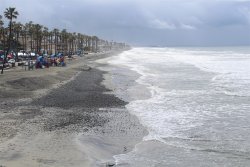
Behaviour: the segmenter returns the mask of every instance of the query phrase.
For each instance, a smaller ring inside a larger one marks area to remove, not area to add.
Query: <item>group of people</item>
[[[48,68],[51,66],[62,66],[60,67],[66,66],[65,60],[65,56],[61,53],[51,55],[43,54],[30,54],[26,53],[18,54],[18,56],[13,52],[12,52],[7,55],[5,55],[4,51],[0,50],[0,69],[7,67],[14,67],[17,59],[18,65],[19,66],[25,67],[25,70],[29,69],[28,70],[36,68],[37,69]],[[27,61],[22,61],[22,60],[26,60]]]
[[[38,56],[36,62],[36,68],[49,68],[51,66],[66,66],[65,59],[64,61],[64,56],[61,54],[57,55],[56,57],[56,55],[46,56]]]

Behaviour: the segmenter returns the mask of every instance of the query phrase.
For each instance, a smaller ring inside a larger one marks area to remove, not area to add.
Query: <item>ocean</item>
[[[250,47],[221,47],[185,48],[181,47],[173,48],[148,48],[133,48],[109,59],[108,64],[113,67],[108,70],[111,72],[112,83],[117,89],[113,92],[118,96],[130,102],[125,106],[131,114],[136,115],[141,124],[147,128],[149,134],[140,141],[131,152],[114,156],[117,166],[131,166],[135,167],[156,166],[190,167],[221,166],[229,167],[250,166]],[[136,80],[126,79],[130,77],[129,72],[124,74],[124,69],[137,74]]]

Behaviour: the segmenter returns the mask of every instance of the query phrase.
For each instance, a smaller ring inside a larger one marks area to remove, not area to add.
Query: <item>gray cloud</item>
[[[166,45],[170,46],[181,45],[250,45],[250,1],[244,0],[151,0],[147,1],[143,0],[35,0],[17,0],[13,1],[7,0],[2,0],[0,10],[2,14],[6,7],[12,6],[16,7],[20,14],[18,20],[22,22],[27,22],[31,20],[37,23],[45,25],[51,28],[55,27],[68,29],[69,31],[86,33],[87,34],[97,35],[105,39],[123,41],[133,44],[148,45]]]

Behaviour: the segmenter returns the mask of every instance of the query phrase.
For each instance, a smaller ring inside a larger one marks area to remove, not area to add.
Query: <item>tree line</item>
[[[4,12],[4,16],[9,22],[7,27],[4,27],[3,15],[0,15],[0,50],[4,50],[7,54],[12,51],[17,52],[20,50],[28,51],[38,53],[45,52],[49,54],[61,52],[67,54],[74,53],[78,51],[89,51],[96,52],[100,50],[108,50],[113,48],[111,47],[122,48],[127,46],[123,43],[110,42],[105,40],[100,39],[96,36],[91,36],[79,33],[73,32],[68,32],[66,29],[60,30],[56,28],[50,30],[45,26],[38,24],[34,23],[31,21],[25,24],[20,23],[15,21],[19,14],[17,10],[12,7],[8,7]]]

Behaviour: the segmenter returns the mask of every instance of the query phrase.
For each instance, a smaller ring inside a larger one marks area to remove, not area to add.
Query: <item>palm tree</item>
[[[4,13],[4,15],[9,21],[9,37],[8,44],[7,55],[10,50],[11,45],[12,31],[12,25],[13,19],[16,19],[19,14],[15,9],[16,8],[9,7],[8,9],[7,7]]]
[[[68,51],[71,52],[72,52],[72,48],[73,34],[72,33],[68,33]]]
[[[8,9],[7,7],[4,13],[4,15],[9,21],[9,32],[8,45],[7,54],[9,53],[11,45],[12,33],[12,25],[13,19],[16,19],[19,14],[15,9],[16,8],[9,7]],[[6,54],[4,58],[4,64],[6,61],[6,57],[7,59]],[[1,73],[2,75],[3,73],[3,67]]]
[[[78,44],[77,42],[78,46],[77,47],[78,51],[83,51],[84,46],[83,48],[84,42],[84,35],[80,33],[77,34],[77,38]]]
[[[30,42],[29,48],[31,52],[34,52],[35,44],[34,45],[35,42],[34,37],[35,39],[35,35],[33,34],[35,34],[35,30],[34,25],[32,21],[30,21],[30,22],[26,24],[28,33],[28,38],[29,44]]]
[[[0,27],[2,27],[4,23],[3,24],[2,15],[0,15]]]
[[[42,30],[43,26],[39,24],[35,24],[34,27],[35,46],[36,46],[35,49],[36,49],[36,53],[39,53],[41,50],[42,36]]]
[[[4,23],[2,19],[2,15],[0,15],[0,30],[2,30]],[[0,35],[0,40],[1,38],[1,33]]]
[[[73,53],[75,53],[76,52],[77,42],[76,43],[77,37],[77,33],[75,32],[74,31],[73,36],[72,41],[73,39],[72,44]]]
[[[92,37],[88,36],[87,41],[87,48],[89,52],[91,48],[91,38]]]
[[[92,39],[92,43],[94,43],[94,45],[92,45],[93,50],[92,48],[93,53],[94,52],[97,52],[98,48],[98,44],[99,38],[97,36],[93,36]]]
[[[16,61],[18,61],[18,53],[17,55],[18,49],[20,49],[19,37],[20,37],[22,30],[22,24],[20,23],[16,23],[14,21],[12,26],[13,28],[14,43],[15,46],[14,49],[15,47],[14,52],[15,52],[17,56],[16,57]]]
[[[58,46],[58,40],[59,30],[55,28],[54,30],[53,28],[54,38],[54,43],[55,49],[54,47],[55,51],[55,55],[58,51],[57,52]]]
[[[67,40],[68,42],[68,37],[69,37],[68,33],[66,29],[63,29],[61,32],[62,42],[61,40],[62,50],[64,54],[66,54],[68,49]]]
[[[43,38],[43,48],[48,54],[48,43],[49,31],[47,27],[43,27],[43,34],[42,32],[43,36],[42,34]]]
[[[24,24],[26,25],[23,25],[22,35],[23,43],[22,41],[23,47],[23,48],[26,52],[27,50],[27,45],[28,31],[28,24]]]
[[[4,33],[4,26],[3,28],[4,23],[2,19],[2,17],[0,14],[0,42],[2,45],[2,38],[5,38],[3,37]]]
[[[0,42],[2,42],[2,36],[4,40],[4,34],[5,36],[4,31],[4,27],[3,26],[4,24],[2,20],[2,16],[0,14]],[[3,72],[3,67],[2,65],[1,75]],[[3,42],[4,44],[4,41]],[[3,49],[4,51],[4,48]],[[4,64],[4,63],[3,62],[3,64]]]
[[[49,31],[49,53],[52,54],[53,53],[52,49],[53,51],[52,47],[53,49],[53,36],[54,32],[53,31]]]

